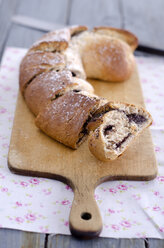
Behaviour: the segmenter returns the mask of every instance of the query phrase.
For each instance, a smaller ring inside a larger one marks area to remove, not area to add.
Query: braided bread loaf
[[[137,38],[129,32],[113,28],[103,27],[94,28],[92,31],[88,31],[86,26],[72,26],[72,27],[54,31],[45,35],[39,40],[33,44],[21,62],[19,83],[21,92],[29,108],[36,117],[36,125],[49,136],[62,143],[74,149],[76,149],[85,139],[90,132],[89,147],[91,152],[100,159],[104,160],[109,159],[114,159],[122,153],[125,149],[124,135],[122,135],[122,144],[120,139],[119,152],[108,152],[108,156],[104,155],[104,147],[107,147],[106,142],[99,139],[98,143],[103,147],[97,144],[97,137],[100,137],[97,130],[104,130],[104,127],[115,124],[115,131],[120,128],[119,125],[125,126],[125,116],[120,116],[123,106],[126,108],[127,104],[113,104],[113,109],[108,101],[94,94],[94,89],[85,79],[89,77],[103,80],[116,82],[125,80],[129,78],[134,68],[134,59],[133,52],[137,46]],[[144,125],[140,125],[139,132],[132,132],[132,124],[129,128],[129,132],[134,133],[125,139],[130,140],[151,123],[151,116],[144,110],[135,106],[137,116],[139,112],[146,116],[143,120]],[[112,111],[116,111],[117,108],[117,114],[111,114]],[[118,147],[111,146],[110,149],[116,149]],[[124,142],[124,149],[121,148]],[[129,110],[128,114],[133,114]],[[105,136],[109,140],[109,135]],[[116,120],[116,124],[112,119]],[[103,150],[100,154],[99,150]]]

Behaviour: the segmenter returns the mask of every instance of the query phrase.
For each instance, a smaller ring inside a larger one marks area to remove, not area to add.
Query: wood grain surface
[[[163,0],[159,0],[155,1],[151,0],[149,4],[146,0],[133,1],[123,0],[96,0],[84,1],[86,3],[82,5],[83,1],[77,0],[68,0],[64,1],[52,0],[47,1],[43,0],[0,0],[0,31],[1,35],[0,40],[0,59],[6,46],[14,46],[27,47],[31,46],[33,42],[43,34],[43,32],[13,24],[12,25],[11,17],[16,14],[23,14],[27,16],[31,16],[42,20],[68,24],[85,23],[92,27],[96,21],[96,25],[112,25],[117,27],[126,28],[135,33],[143,43],[149,42],[151,46],[157,46],[160,48],[164,48],[164,44],[163,40],[164,34],[164,26],[162,21],[164,16],[163,13]],[[62,248],[89,247],[87,248],[97,247],[101,248],[108,247],[124,248],[131,247],[135,248],[164,247],[164,240],[156,239],[121,239],[101,238],[90,241],[79,241],[71,236],[59,235],[46,235],[42,234],[38,237],[37,233],[32,234],[24,231],[19,231],[12,229],[6,229],[0,228],[0,247],[26,248],[47,247]],[[29,247],[29,239],[33,239],[34,236],[36,240],[40,239],[40,242],[31,242]],[[136,55],[140,55],[141,53],[137,51]],[[56,15],[54,12],[62,13]],[[147,56],[150,54],[141,54]],[[67,4],[67,8],[66,10],[65,4]],[[105,8],[101,6],[105,4]],[[77,7],[81,5],[81,9]],[[99,2],[103,3],[100,6]],[[65,9],[67,14],[65,16]],[[20,235],[23,237],[20,239]]]
[[[27,232],[25,233],[20,230],[16,230],[4,229],[0,228],[0,248],[39,248],[44,248],[45,244],[46,234],[41,233]],[[9,233],[8,234],[8,235],[5,234]]]
[[[77,236],[88,237],[97,236],[100,232],[102,228],[102,221],[94,196],[95,187],[102,182],[110,180],[149,180],[154,179],[157,173],[157,169],[153,146],[150,133],[148,129],[144,131],[142,135],[136,139],[123,155],[114,161],[104,162],[97,160],[89,151],[87,141],[82,144],[77,150],[73,150],[61,144],[50,138],[38,129],[34,123],[34,117],[27,107],[23,98],[19,92],[18,98],[12,134],[8,159],[9,167],[13,172],[28,175],[52,178],[63,181],[71,186],[74,191],[74,199],[70,215],[70,229],[73,234]],[[116,83],[103,82],[98,80],[89,80],[95,88],[95,93],[111,100],[124,101],[144,106],[142,93],[136,68],[130,79],[124,82]]]
[[[69,248],[80,248],[78,247],[85,248],[102,248],[100,247],[107,248],[145,248],[145,243],[143,239],[123,239],[105,238],[100,238],[88,240],[79,240],[73,237],[74,236],[70,236],[62,235],[64,236],[51,234],[48,237],[48,244],[47,248],[62,248],[60,247]],[[157,248],[161,248],[163,247],[161,246],[160,246]],[[156,246],[157,247],[153,247],[156,248],[158,247]],[[102,245],[103,242],[103,247]]]

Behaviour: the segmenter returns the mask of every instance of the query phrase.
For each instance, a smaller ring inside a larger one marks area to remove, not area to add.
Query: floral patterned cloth
[[[11,228],[37,232],[54,233],[70,234],[68,222],[69,214],[73,197],[73,193],[70,187],[60,182],[53,180],[21,176],[12,174],[7,167],[7,156],[18,89],[18,70],[20,61],[26,51],[25,49],[11,48],[7,48],[3,57],[0,74],[0,197],[1,201],[0,208],[0,227],[7,228]],[[159,173],[156,179],[148,182],[116,181],[104,183],[97,187],[94,195],[100,209],[104,224],[101,236],[105,237],[126,238],[134,238],[149,237],[164,238],[164,99],[164,59],[155,57],[137,57],[136,59],[138,66],[147,108],[154,118],[154,122],[151,128],[158,164]]]

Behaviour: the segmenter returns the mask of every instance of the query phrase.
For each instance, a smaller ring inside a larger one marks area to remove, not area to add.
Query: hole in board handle
[[[92,215],[90,214],[91,213],[85,212],[81,214],[81,218],[84,220],[90,220],[92,217]]]

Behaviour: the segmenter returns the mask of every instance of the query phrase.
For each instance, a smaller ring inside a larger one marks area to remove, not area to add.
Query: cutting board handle
[[[70,230],[73,235],[80,238],[92,238],[98,236],[102,229],[102,221],[100,213],[96,202],[94,198],[94,189],[90,191],[88,187],[84,187],[84,190],[80,189],[79,188],[74,191],[74,198],[70,214],[69,222],[70,226]]]

